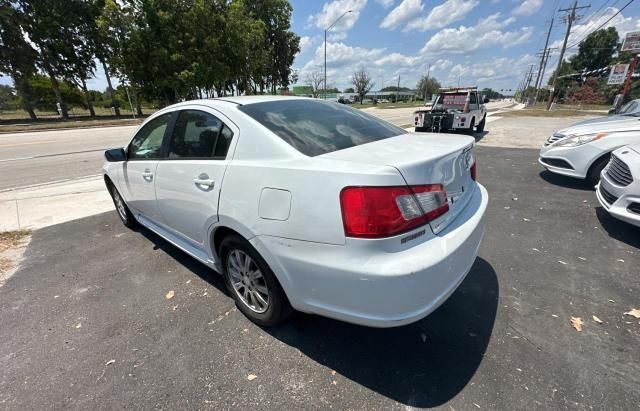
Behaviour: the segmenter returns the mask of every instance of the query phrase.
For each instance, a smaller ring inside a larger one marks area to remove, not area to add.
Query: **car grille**
[[[610,205],[614,203],[618,200],[618,197],[617,197],[610,193],[601,185],[600,188],[600,193],[604,200]]]
[[[628,167],[624,162],[614,155],[612,155],[606,173],[610,180],[617,185],[622,186],[627,186],[633,182],[633,177]]]
[[[631,212],[638,214],[640,214],[640,203],[636,203],[634,202],[629,205],[627,209]]]
[[[558,133],[554,133],[553,135],[549,137],[545,146],[551,145],[552,144],[559,140],[560,140],[566,137],[566,135]]]

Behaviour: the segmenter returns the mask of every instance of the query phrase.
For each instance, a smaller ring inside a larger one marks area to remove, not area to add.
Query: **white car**
[[[107,151],[104,178],[122,222],[131,227],[138,222],[221,274],[240,310],[255,323],[268,327],[285,319],[291,308],[368,326],[389,327],[415,322],[432,312],[454,292],[474,263],[484,231],[488,194],[475,180],[474,140],[465,136],[416,135],[348,106],[311,99],[290,97],[248,96],[184,102],[161,110],[145,121],[126,148]]]
[[[616,218],[634,225],[640,227],[640,144],[623,147],[613,152],[610,161],[606,167],[602,172],[601,179],[596,191],[597,197],[603,208]]]
[[[595,123],[580,123],[556,132],[549,138],[540,151],[539,163],[548,170],[554,173],[585,180],[594,187],[599,180],[601,172],[609,161],[611,152],[623,146],[640,142],[640,113],[621,115],[617,121],[611,121]]]

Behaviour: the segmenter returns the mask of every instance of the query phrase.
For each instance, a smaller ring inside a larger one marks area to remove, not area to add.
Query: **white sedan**
[[[282,321],[293,309],[369,326],[386,327],[397,326],[417,321],[432,312],[454,292],[474,263],[483,234],[488,194],[475,180],[474,139],[464,136],[412,134],[368,114],[337,103],[301,98],[249,96],[184,102],[156,112],[137,131],[126,148],[107,151],[104,178],[122,222],[130,227],[140,223],[221,274],[240,311],[259,325],[268,326]]]
[[[582,122],[554,133],[540,151],[539,163],[551,172],[567,176],[586,180],[591,186],[595,186],[599,181],[601,172],[609,161],[611,152],[623,146],[640,142],[640,112],[617,116],[607,121],[591,122]]]
[[[596,191],[598,199],[603,208],[614,217],[621,220],[640,227],[640,144],[620,148],[612,153],[611,160],[602,173],[601,179]]]

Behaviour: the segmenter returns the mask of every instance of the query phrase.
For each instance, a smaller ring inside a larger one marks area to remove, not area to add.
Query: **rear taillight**
[[[476,164],[477,164],[474,160],[474,162],[470,168],[470,170],[471,178],[475,181],[476,181],[476,177],[477,169]]]
[[[340,197],[345,233],[348,237],[371,238],[380,238],[396,235],[426,224],[436,218],[447,212],[449,208],[446,192],[442,184],[431,185],[380,187],[347,187],[342,190]]]

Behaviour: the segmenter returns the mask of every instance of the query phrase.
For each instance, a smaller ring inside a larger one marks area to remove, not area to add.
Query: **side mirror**
[[[105,157],[108,162],[121,162],[126,160],[127,158],[125,150],[122,148],[117,148],[113,149],[110,149],[105,151]]]
[[[486,98],[483,99],[483,103],[486,104],[490,102],[489,98],[484,97]]]

